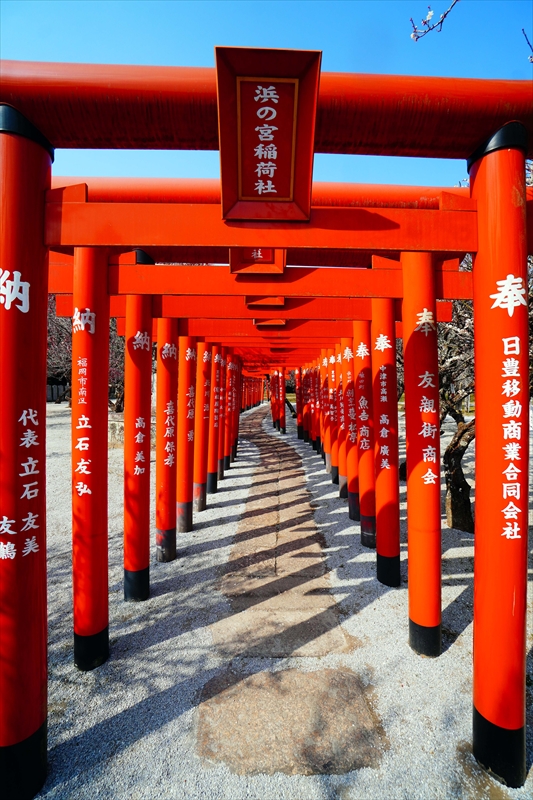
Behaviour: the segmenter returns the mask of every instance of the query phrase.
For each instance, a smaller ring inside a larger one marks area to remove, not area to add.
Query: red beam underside
[[[375,252],[388,251],[426,251],[448,253],[473,252],[477,250],[477,213],[472,211],[443,211],[410,209],[314,208],[309,223],[262,221],[259,228],[257,223],[222,221],[219,206],[210,204],[48,202],[46,206],[45,240],[50,247],[91,246],[105,246],[130,248],[154,246],[173,247],[237,247],[351,249]]]

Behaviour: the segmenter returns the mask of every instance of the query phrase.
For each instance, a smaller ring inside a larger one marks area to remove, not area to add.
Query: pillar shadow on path
[[[250,492],[235,536],[196,542],[190,534],[180,552],[183,569],[174,577],[155,578],[151,625],[140,630],[133,624],[114,634],[111,662],[96,676],[95,694],[109,670],[118,684],[143,685],[143,698],[70,738],[66,726],[50,753],[51,774],[45,788],[68,783],[69,764],[74,760],[84,775],[99,769],[100,764],[193,708],[197,708],[200,752],[211,762],[222,732],[236,733],[229,724],[228,707],[249,711],[255,701],[260,719],[267,715],[283,728],[287,718],[281,712],[288,696],[303,699],[294,689],[304,673],[284,668],[284,658],[320,658],[321,654],[348,652],[360,644],[342,628],[341,622],[392,590],[376,582],[374,561],[350,558],[358,526],[347,526],[345,531],[330,538],[327,548],[319,524],[321,501],[334,490],[317,455],[295,439],[292,445],[260,427],[261,410],[243,417],[240,468],[248,481],[250,460],[255,466]],[[332,739],[338,727],[337,750],[349,754],[343,759],[332,757],[327,747],[309,748],[306,743],[314,730],[303,717],[295,729],[300,732],[292,742],[297,756],[295,766],[270,760],[270,769],[303,774],[340,772],[379,764],[369,753],[381,753],[388,743],[358,676],[348,670],[323,670],[322,682],[307,688],[316,712],[332,691],[338,694],[340,706],[354,708],[355,716],[344,718],[347,725],[361,720],[361,735],[355,750],[344,747],[337,705],[328,709],[337,719],[336,727],[330,724],[329,717],[319,714],[321,731]],[[203,629],[208,619],[210,634],[222,660],[215,663],[204,640],[178,665],[174,654],[163,660],[157,646],[185,633],[195,637],[196,628]],[[445,571],[456,585],[465,587],[455,600],[462,598],[450,627],[456,638],[472,617],[467,603],[472,581],[456,577],[464,563],[453,558],[444,560]],[[202,565],[202,558],[209,550],[232,546],[229,558],[214,576],[212,567]],[[267,746],[261,731],[256,731],[256,765],[269,772],[260,751]],[[244,762],[231,766],[237,771],[254,772],[250,750]],[[306,462],[315,500],[304,486],[302,458]],[[328,577],[333,568],[343,580],[335,586],[336,603]],[[168,674],[170,685],[162,689],[150,674]],[[143,667],[139,674],[130,674],[132,652]],[[219,760],[226,761],[234,756],[222,748]],[[198,528],[217,526],[216,521],[204,522]],[[157,609],[166,594],[170,598],[166,606]],[[211,590],[216,585],[227,601]],[[80,747],[84,752],[84,764],[79,764]],[[264,706],[258,697],[271,698]],[[196,568],[185,568],[190,559]],[[202,602],[204,614],[196,613]]]

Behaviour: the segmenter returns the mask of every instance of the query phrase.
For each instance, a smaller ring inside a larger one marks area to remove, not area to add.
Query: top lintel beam
[[[215,70],[210,68],[139,66],[10,61],[2,61],[0,101],[10,104],[27,116],[56,148],[218,149],[218,136]],[[315,144],[315,152],[450,158],[468,158],[477,147],[509,120],[519,120],[527,127],[531,157],[533,153],[533,116],[531,112],[531,86],[529,81],[489,80],[440,77],[333,73],[323,72],[320,79]]]

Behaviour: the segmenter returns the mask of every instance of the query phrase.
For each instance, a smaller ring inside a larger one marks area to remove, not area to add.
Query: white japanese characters
[[[22,409],[18,422],[21,427],[18,434],[21,460],[18,474],[22,479],[22,489],[19,499],[30,501],[38,499],[40,487],[38,480],[32,480],[32,477],[40,474],[39,459],[31,455],[31,448],[39,446],[38,433],[35,429],[39,427],[38,413],[34,408]],[[0,560],[10,561],[15,559],[20,551],[21,559],[40,550],[37,535],[25,539],[24,544],[19,544],[18,539],[11,538],[30,530],[39,530],[38,513],[29,509],[26,514],[19,522],[4,515],[0,515]]]
[[[276,162],[278,155],[277,147],[274,141],[274,132],[278,130],[277,126],[266,124],[276,119],[278,111],[275,107],[279,101],[279,94],[273,85],[265,86],[258,84],[255,89],[254,101],[258,104],[256,115],[261,124],[257,125],[255,129],[258,135],[259,144],[254,147],[254,155],[258,160],[254,167],[254,171],[258,178],[254,187],[255,192],[260,196],[278,193],[274,181],[278,167]],[[265,146],[265,142],[270,143]],[[252,256],[256,258],[260,256]]]
[[[132,345],[134,350],[145,350],[150,351],[151,338],[149,333],[146,331],[142,332],[138,330],[132,340]]]
[[[520,361],[512,356],[520,355],[520,337],[502,338],[502,350],[505,357],[502,361],[502,425],[503,451],[505,467],[502,473],[502,500],[507,501],[502,509],[502,536],[509,540],[522,539],[522,525],[527,525],[527,517],[523,520],[523,509],[513,501],[521,499],[521,485],[519,477],[523,468],[514,462],[521,461],[522,440],[523,438],[522,421],[515,421],[522,415],[522,404],[514,399],[521,391]],[[500,301],[496,298],[493,307],[499,306],[507,309],[510,317],[514,312],[514,308],[521,304],[520,297],[510,298],[506,301],[500,297]],[[506,276],[510,286],[509,279],[514,276]],[[506,283],[499,280],[498,285]],[[512,305],[504,305],[507,301]]]
[[[359,452],[373,449],[372,389],[371,382],[369,378],[369,364],[366,368],[359,369],[357,373],[355,392],[355,400],[357,421],[358,435],[357,443]],[[369,348],[365,342],[360,342],[356,349],[355,358],[367,358],[371,355]]]
[[[388,442],[391,431],[391,422],[389,413],[384,413],[381,409],[381,403],[387,404],[389,399],[388,388],[388,381],[387,368],[385,364],[381,364],[378,371],[379,381],[379,397],[380,407],[375,408],[376,419],[376,448],[377,452],[376,467],[380,470],[386,469],[391,470],[391,448]],[[392,348],[389,337],[381,333],[376,339],[374,349],[383,352],[387,349]],[[379,416],[379,425],[377,424],[378,414]]]
[[[0,305],[3,305],[6,311],[10,310],[12,306],[23,313],[27,313],[30,307],[29,294],[30,286],[29,282],[21,280],[21,273],[18,271],[13,271],[12,276],[10,271],[0,269]]]
[[[95,334],[96,320],[96,313],[92,312],[87,308],[81,310],[75,307],[72,319],[72,327],[73,333],[77,333],[81,331],[86,331],[91,334]]]
[[[495,293],[490,295],[490,299],[495,300],[490,309],[501,308],[508,312],[509,317],[513,317],[514,309],[519,307],[520,305],[527,306],[526,295],[526,287],[525,289],[523,278],[514,276],[513,274],[508,274],[505,279],[496,281],[497,289]]]
[[[344,421],[346,433],[346,441],[351,444],[356,444],[357,440],[357,428],[355,398],[355,390],[353,384],[353,350],[349,347],[345,347],[342,356],[343,361],[348,362],[345,366],[346,383],[346,387],[343,392],[345,401],[345,408]]]
[[[143,448],[148,447],[148,463],[149,461],[149,450],[150,446],[149,429],[146,432],[146,422],[144,417],[137,417],[135,424],[135,429],[138,431],[135,436],[135,443],[143,445],[142,449],[136,448],[134,460],[134,475],[141,475],[145,474],[146,466],[140,466],[147,463],[145,456],[146,450]],[[145,439],[149,439],[146,445],[145,443]],[[171,451],[171,452],[175,452],[175,446]]]
[[[177,348],[175,343],[170,343],[166,342],[161,349],[161,359],[166,360],[172,357],[175,361],[177,358]]]
[[[426,369],[423,373],[419,374],[417,383],[418,395],[412,402],[417,408],[419,413],[420,427],[417,434],[420,438],[422,463],[427,465],[425,473],[420,475],[421,482],[427,486],[436,486],[435,491],[440,491],[440,484],[439,449],[440,437],[438,382],[435,374]],[[426,337],[432,332],[436,332],[436,324],[433,313],[424,307],[421,313],[417,313],[417,324],[413,332]]]
[[[417,313],[418,321],[417,325],[414,330],[416,332],[420,331],[426,336],[432,331],[436,330],[436,326],[433,312],[424,307],[422,312]]]
[[[171,468],[175,463],[176,437],[176,413],[174,401],[171,400],[167,402],[164,412],[165,416],[164,423],[165,454],[164,465]],[[144,439],[144,434],[139,433],[138,435],[143,437],[142,442]]]
[[[383,352],[387,349],[392,349],[392,345],[389,337],[383,334],[379,334],[376,339],[375,346],[375,350]]]

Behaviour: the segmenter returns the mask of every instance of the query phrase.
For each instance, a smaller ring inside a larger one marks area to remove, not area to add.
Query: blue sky
[[[532,70],[522,27],[533,42],[533,14],[531,0],[461,0],[448,17],[441,33],[433,32],[415,44],[410,38],[410,16],[419,24],[429,4],[420,0],[252,0],[50,0],[0,0],[0,51],[3,59],[168,65],[214,66],[213,46],[222,45],[322,49],[322,70],[336,71],[532,80]],[[178,177],[219,177],[217,152],[57,150],[54,170],[55,174]],[[315,158],[314,179],[324,180],[452,186],[467,175],[463,161],[427,159],[366,157],[318,154]],[[432,2],[436,19],[450,4],[451,0]]]

